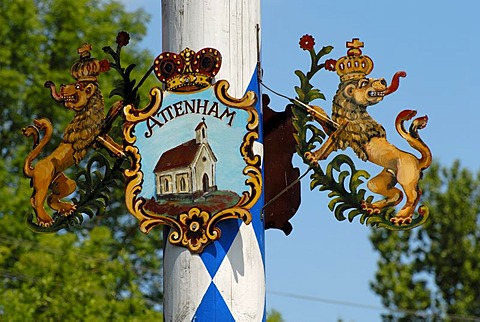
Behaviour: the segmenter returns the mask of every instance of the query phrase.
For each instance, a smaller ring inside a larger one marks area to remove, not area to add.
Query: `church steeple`
[[[207,126],[205,122],[205,118],[202,118],[202,122],[199,123],[195,129],[196,135],[196,143],[199,144],[203,143],[207,143]]]

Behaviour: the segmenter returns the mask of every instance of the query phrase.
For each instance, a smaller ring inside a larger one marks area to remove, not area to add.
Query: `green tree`
[[[267,312],[267,322],[284,322],[284,320],[281,315],[282,314],[274,309],[271,309],[271,310]]]
[[[0,305],[2,320],[13,321],[102,321],[161,320],[162,314],[151,309],[151,305],[141,292],[141,285],[136,284],[134,275],[142,272],[136,272],[127,249],[120,252],[113,259],[111,253],[116,251],[116,241],[107,227],[96,227],[90,231],[87,238],[79,238],[77,234],[47,235],[37,240],[28,240],[16,237],[2,236],[0,247],[0,265],[6,265],[5,261],[11,261],[9,269],[0,271],[5,277]]]
[[[430,210],[431,218],[424,226],[412,231],[394,232],[374,230],[370,238],[373,245],[380,255],[375,281],[371,283],[371,287],[382,299],[384,306],[393,313],[384,316],[385,321],[425,321],[443,320],[458,321],[480,316],[480,173],[475,174],[461,166],[457,160],[451,168],[442,167],[435,162],[426,173],[422,183],[423,200]]]
[[[51,144],[46,147],[46,154],[58,143],[65,126],[74,114],[54,102],[43,85],[46,80],[53,80],[56,84],[71,83],[70,68],[73,62],[78,59],[77,48],[86,41],[93,45],[92,57],[112,59],[101,48],[105,46],[114,46],[117,33],[122,30],[128,31],[131,37],[130,44],[122,50],[122,61],[126,66],[134,61],[137,65],[131,76],[139,80],[152,64],[153,56],[147,51],[138,49],[136,45],[145,34],[149,15],[143,11],[127,12],[119,1],[69,0],[14,0],[0,2],[0,94],[0,231],[0,276],[0,321],[8,313],[8,320],[28,320],[32,315],[37,320],[77,320],[78,312],[86,311],[93,320],[137,318],[148,316],[156,317],[162,300],[161,287],[161,273],[162,241],[158,230],[147,237],[139,231],[137,222],[124,208],[122,187],[111,189],[109,205],[105,214],[88,221],[70,233],[63,232],[53,235],[44,235],[31,232],[24,223],[26,215],[31,212],[29,200],[32,190],[22,172],[24,158],[31,149],[32,141],[21,134],[22,128],[32,123],[33,118],[46,117],[52,120],[55,130]],[[120,98],[108,96],[119,76],[113,71],[101,75],[99,82],[108,107]],[[144,85],[140,96],[147,99],[148,90],[155,84],[152,75]],[[70,317],[58,318],[61,310],[68,312]],[[81,166],[72,168],[68,175],[72,176]],[[112,131],[119,131],[118,122]]]

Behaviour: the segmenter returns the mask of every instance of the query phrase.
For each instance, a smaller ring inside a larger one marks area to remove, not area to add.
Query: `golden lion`
[[[40,160],[32,167],[32,162],[40,153],[51,138],[53,131],[51,122],[45,118],[34,120],[34,124],[22,130],[25,136],[34,136],[34,148],[27,156],[24,163],[24,174],[31,179],[33,190],[30,200],[36,214],[38,226],[50,227],[54,221],[44,208],[45,199],[51,208],[61,215],[65,216],[73,213],[77,209],[73,203],[60,201],[65,197],[74,192],[76,188],[76,183],[62,172],[70,167],[79,163],[86,155],[88,149],[95,142],[100,143],[116,156],[123,156],[122,148],[117,144],[105,133],[104,100],[98,85],[96,76],[100,73],[108,70],[108,61],[102,63],[90,57],[90,45],[86,44],[78,50],[81,57],[72,67],[71,72],[73,77],[78,80],[74,83],[60,86],[60,94],[57,94],[53,82],[49,81],[45,83],[45,87],[50,87],[52,96],[56,102],[62,103],[67,108],[76,112],[75,116],[65,129],[62,142],[58,146],[51,154]],[[118,110],[120,102],[110,110]],[[44,136],[39,140],[40,134],[43,130]],[[50,189],[51,193],[47,196]]]
[[[320,149],[312,153],[308,152],[305,157],[311,162],[325,159],[333,151],[350,147],[361,160],[373,162],[384,169],[367,183],[367,187],[373,192],[385,196],[383,200],[372,203],[362,202],[362,208],[370,213],[379,213],[386,207],[398,205],[403,198],[403,192],[406,196],[406,203],[390,222],[398,225],[411,223],[413,213],[419,201],[421,193],[418,182],[422,175],[422,171],[430,166],[432,159],[431,151],[418,135],[418,130],[425,127],[428,120],[427,116],[419,117],[413,121],[408,132],[404,129],[404,122],[411,119],[416,115],[416,111],[410,110],[405,110],[399,113],[395,122],[398,133],[415,149],[420,152],[421,157],[417,158],[412,154],[401,150],[387,141],[384,128],[368,114],[367,107],[379,103],[385,96],[394,92],[398,89],[400,77],[406,77],[406,72],[397,72],[392,79],[392,83],[389,87],[384,79],[375,79],[365,77],[371,70],[368,56],[360,56],[361,52],[358,47],[352,46],[357,51],[349,51],[349,56],[338,62],[334,61],[337,72],[342,78],[333,101],[332,120],[338,128],[333,131],[328,131],[325,120],[326,113],[319,107],[313,107],[311,113],[316,120],[322,124],[330,136]],[[398,183],[402,187],[403,191],[394,186]]]

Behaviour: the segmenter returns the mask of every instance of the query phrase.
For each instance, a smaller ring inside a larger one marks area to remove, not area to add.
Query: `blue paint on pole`
[[[216,241],[205,248],[204,252],[200,254],[202,260],[212,279],[210,286],[201,301],[196,312],[194,321],[235,321],[233,316],[242,314],[239,312],[231,312],[227,305],[214,280],[219,268],[225,260],[229,260],[229,251],[239,232],[240,227],[243,223],[239,220],[230,220],[219,223],[218,227],[221,229],[222,233],[220,240]],[[263,274],[265,270],[265,244],[264,223],[261,212],[264,202],[263,193],[255,205],[250,209],[252,216],[252,221],[250,224],[253,228],[257,243],[263,265]],[[257,99],[255,106],[261,121],[261,96],[257,71],[255,68],[250,84],[246,90],[255,92]],[[262,122],[260,121],[259,137],[258,142],[263,144]],[[231,269],[240,269],[233,264],[230,263]],[[265,306],[263,312],[263,322],[266,319]],[[242,299],[233,299],[239,301]],[[241,272],[236,273],[241,275]]]

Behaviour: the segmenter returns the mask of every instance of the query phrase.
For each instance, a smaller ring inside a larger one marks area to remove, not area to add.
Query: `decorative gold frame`
[[[162,105],[163,97],[163,91],[158,88],[152,88],[149,93],[150,103],[143,109],[136,109],[132,104],[124,107],[124,119],[123,131],[125,143],[125,152],[131,161],[130,168],[125,170],[126,184],[125,202],[130,213],[140,221],[140,230],[145,233],[149,233],[153,228],[159,225],[166,225],[173,227],[168,236],[168,240],[171,244],[187,247],[192,253],[201,253],[208,244],[220,238],[221,232],[217,225],[220,221],[228,219],[241,219],[246,225],[251,222],[252,216],[249,210],[260,199],[262,188],[261,161],[260,156],[253,154],[253,144],[259,137],[258,131],[259,117],[255,107],[257,100],[255,93],[250,91],[246,93],[244,97],[239,100],[228,95],[229,83],[223,79],[214,84],[214,92],[218,100],[226,106],[247,111],[249,116],[246,127],[247,132],[239,149],[246,165],[242,173],[247,176],[245,183],[251,189],[243,192],[238,202],[232,207],[213,214],[198,207],[194,206],[186,212],[179,214],[168,214],[160,215],[144,208],[146,201],[140,194],[142,187],[144,175],[141,168],[141,157],[139,149],[135,145],[136,140],[135,131],[135,126],[156,114]]]

